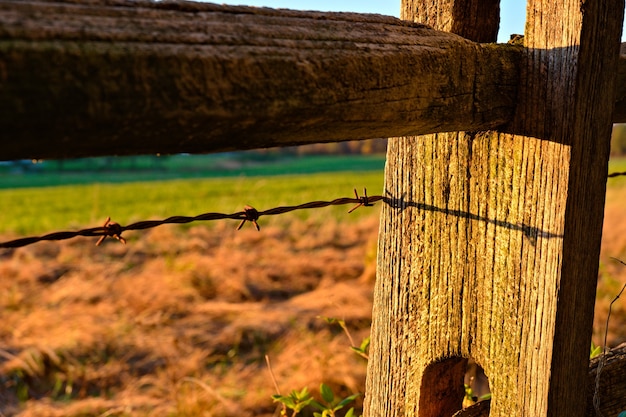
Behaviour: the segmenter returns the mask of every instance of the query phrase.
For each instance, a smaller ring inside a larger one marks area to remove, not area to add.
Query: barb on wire
[[[351,213],[358,208],[362,206],[371,206],[370,200],[368,196],[367,195],[367,191],[364,187],[364,195],[360,198],[355,188],[354,190],[355,196],[357,200],[360,200],[360,202],[350,210],[349,209],[348,213]]]
[[[286,206],[273,208],[263,211],[258,211],[250,206],[245,206],[244,211],[230,214],[216,213],[206,213],[191,217],[187,216],[174,216],[161,220],[154,220],[142,221],[123,226],[107,218],[103,226],[73,231],[56,232],[36,237],[28,237],[0,243],[0,248],[15,248],[29,245],[40,241],[61,240],[69,239],[80,236],[99,237],[95,245],[99,246],[108,237],[112,237],[123,243],[127,241],[122,237],[122,233],[129,230],[142,230],[152,228],[166,224],[180,224],[198,221],[207,221],[225,219],[233,219],[240,220],[237,230],[241,229],[247,220],[260,230],[258,222],[260,217],[268,215],[277,215],[292,211],[306,209],[321,208],[333,205],[358,204],[349,211],[350,213],[362,206],[372,206],[375,202],[383,200],[384,196],[367,196],[367,190],[364,188],[364,196],[359,196],[355,188],[355,198],[340,198],[330,201],[316,201],[294,206]]]
[[[111,221],[110,217],[107,218],[103,226],[104,234],[99,239],[96,244],[96,246],[100,246],[103,241],[104,241],[106,237],[110,236],[115,238],[122,243],[125,244],[126,240],[121,236],[122,228],[119,224]]]
[[[252,207],[247,205],[244,207],[244,211],[245,217],[241,222],[237,228],[238,231],[242,228],[246,221],[250,221],[256,227],[257,231],[260,231],[260,227],[257,222],[257,221],[259,217],[259,212],[255,209]]]

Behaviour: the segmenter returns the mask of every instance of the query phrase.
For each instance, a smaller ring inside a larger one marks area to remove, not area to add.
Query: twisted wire
[[[182,224],[200,221],[210,221],[226,219],[240,220],[238,231],[248,220],[259,230],[258,219],[263,216],[278,215],[297,210],[321,208],[334,205],[356,204],[349,213],[362,206],[370,206],[374,203],[383,199],[383,196],[367,196],[367,190],[364,190],[364,195],[360,197],[355,189],[355,198],[340,198],[330,201],[315,201],[293,206],[285,206],[272,208],[264,211],[258,211],[252,207],[246,206],[243,211],[229,214],[209,212],[194,216],[172,216],[162,220],[148,220],[136,222],[125,226],[112,222],[108,217],[103,226],[90,228],[74,231],[62,231],[50,233],[42,236],[35,236],[22,238],[0,243],[0,248],[17,248],[33,244],[42,241],[54,241],[70,239],[80,236],[91,237],[100,237],[95,245],[100,245],[106,237],[112,237],[123,243],[127,241],[121,236],[124,231],[143,230],[153,228],[167,224]]]

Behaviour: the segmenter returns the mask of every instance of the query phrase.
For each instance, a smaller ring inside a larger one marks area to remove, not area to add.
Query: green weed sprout
[[[314,412],[314,417],[336,417],[336,412],[355,400],[360,394],[353,394],[342,399],[336,398],[330,387],[322,383],[320,387],[320,392],[324,403],[320,403],[314,400],[310,404],[321,412]],[[345,415],[345,417],[353,417],[354,409],[352,406]]]
[[[322,401],[317,401],[311,396],[306,386],[300,391],[294,390],[288,395],[275,394],[271,396],[275,403],[280,403],[282,407],[281,413],[281,417],[288,417],[288,410],[291,410],[291,417],[297,416],[305,407],[310,406],[320,411],[313,413],[314,417],[337,417],[337,412],[345,407],[356,399],[360,394],[353,394],[343,398],[337,398],[330,387],[323,383],[320,386],[320,390]],[[343,330],[349,339],[351,350],[363,358],[368,359],[368,350],[370,343],[370,336],[364,338],[360,345],[356,346],[344,320],[340,319],[325,317],[320,317],[330,324],[338,324]],[[269,372],[277,392],[280,392],[274,375],[272,369],[269,357],[267,354],[265,357]],[[354,407],[350,407],[343,417],[354,417]]]
[[[306,387],[299,391],[294,390],[288,396],[278,395],[272,395],[274,402],[279,402],[284,406],[280,416],[287,416],[287,409],[292,410],[291,417],[297,416],[305,407],[310,405],[321,412],[313,412],[315,417],[337,417],[336,412],[344,408],[358,397],[360,394],[354,394],[344,398],[336,398],[331,388],[322,382],[320,387],[320,391],[322,398],[322,402],[316,401],[309,393]],[[354,413],[353,407],[346,412],[345,417],[353,417]]]
[[[308,405],[315,400],[310,395],[306,387],[299,391],[293,390],[289,395],[285,396],[277,394],[272,396],[273,401],[281,403],[283,405],[283,409],[280,416],[287,416],[286,408],[292,410],[291,417],[295,417],[299,413]]]
[[[590,359],[592,359],[598,356],[603,353],[603,349],[602,346],[596,346],[592,340],[591,344],[590,353]]]
[[[490,400],[491,398],[491,393],[485,394],[479,397],[476,396],[471,386],[472,385],[464,384],[464,388],[465,392],[463,403],[464,407],[469,406],[481,401]]]
[[[353,352],[367,360],[369,359],[368,353],[368,349],[370,344],[370,336],[365,337],[359,346],[356,346],[353,338],[346,325],[345,320],[329,317],[318,316],[323,319],[330,324],[336,324],[341,327],[348,338],[350,342],[350,347]]]
[[[369,358],[367,351],[369,347],[370,343],[370,336],[368,336],[364,338],[359,347],[351,346],[351,349],[360,356],[368,360]]]

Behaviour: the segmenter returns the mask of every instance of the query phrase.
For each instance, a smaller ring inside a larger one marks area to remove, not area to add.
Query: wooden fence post
[[[374,299],[371,353],[367,379],[366,416],[450,416],[461,408],[465,359],[472,358],[487,372],[492,393],[490,416],[584,416],[586,398],[580,393],[587,371],[601,232],[615,77],[624,1],[529,0],[525,39],[526,52],[515,120],[499,132],[453,133],[391,139],[385,177],[385,191],[391,202],[382,212],[377,281]],[[478,14],[473,23],[459,10],[481,10],[480,6],[497,7],[493,2],[476,0],[424,1],[402,0],[402,18],[430,23],[440,30],[459,30],[472,37],[468,28],[491,30],[495,18]]]

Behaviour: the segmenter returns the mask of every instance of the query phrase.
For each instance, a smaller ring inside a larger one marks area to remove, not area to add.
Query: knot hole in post
[[[465,416],[480,417],[489,416],[490,401],[482,401],[490,399],[490,391],[489,382],[482,367],[472,359],[460,357],[454,357],[429,364],[424,371],[421,383],[419,406],[419,417],[458,417]]]

